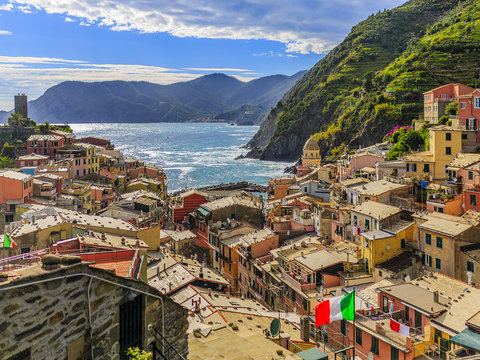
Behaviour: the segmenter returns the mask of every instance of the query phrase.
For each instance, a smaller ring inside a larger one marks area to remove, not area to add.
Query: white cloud
[[[247,72],[252,71],[247,69],[229,68],[185,68],[185,70],[202,71],[206,71],[211,72],[215,71],[224,72]]]
[[[297,53],[323,53],[329,50],[343,38],[353,25],[370,14],[385,7],[390,8],[401,4],[405,0],[343,0],[329,1],[319,0],[315,1],[307,0],[225,0],[221,1],[199,0],[125,0],[109,1],[87,0],[9,0],[23,12],[41,9],[50,14],[63,14],[68,20],[75,19],[82,25],[92,25],[105,26],[115,31],[138,31],[146,33],[165,32],[178,37],[242,39],[262,39],[280,42],[286,44],[286,52]]]
[[[162,84],[168,84],[176,82],[191,80],[203,75],[202,73],[192,73],[185,70],[189,69],[179,69],[155,66],[123,64],[94,64],[79,60],[61,59],[57,58],[0,56],[0,105],[0,109],[8,110],[12,108],[13,95],[17,93],[27,93],[30,100],[42,95],[47,88],[64,81],[85,81],[89,82],[114,80],[137,81],[145,81]],[[241,75],[232,74],[238,79],[244,81],[252,80],[256,77],[245,73]],[[207,68],[191,68],[202,70],[205,74],[216,70]],[[227,72],[239,73],[237,69],[220,68]]]
[[[9,31],[5,30],[0,30],[0,35],[10,35],[13,34]]]
[[[11,11],[13,9],[13,5],[11,3],[7,3],[7,4],[0,5],[0,11]]]

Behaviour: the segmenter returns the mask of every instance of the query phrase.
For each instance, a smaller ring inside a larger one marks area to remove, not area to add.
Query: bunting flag
[[[408,337],[410,334],[410,327],[407,326],[396,321],[392,319],[390,319],[390,329],[394,331],[405,337]]]
[[[17,246],[16,242],[12,240],[11,240],[9,235],[5,233],[4,236],[4,240],[3,247],[6,248],[16,248]]]
[[[355,303],[355,294],[356,293],[352,292],[343,296],[333,297],[327,299],[319,303],[315,307],[315,315],[316,327],[328,324],[333,321],[338,320],[354,320],[355,308],[354,301]]]

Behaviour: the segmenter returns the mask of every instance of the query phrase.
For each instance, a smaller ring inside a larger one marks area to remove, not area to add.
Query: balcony
[[[305,290],[311,290],[315,289],[316,285],[315,283],[308,283],[305,276],[296,276],[294,277],[290,274],[286,272],[283,272],[281,276],[282,278],[285,282],[287,284],[293,289],[297,291],[301,292]]]

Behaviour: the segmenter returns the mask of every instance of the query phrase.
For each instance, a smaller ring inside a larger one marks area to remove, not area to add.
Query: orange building
[[[5,204],[9,201],[19,201],[25,203],[33,196],[33,176],[11,170],[7,170],[0,173],[0,204]]]

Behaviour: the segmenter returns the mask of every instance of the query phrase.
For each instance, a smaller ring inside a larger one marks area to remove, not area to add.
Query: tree
[[[136,347],[132,348],[128,348],[126,352],[126,356],[127,355],[129,360],[151,360],[153,359],[153,355],[151,352],[147,352]]]
[[[12,113],[9,117],[7,121],[9,126],[15,127],[17,128],[26,127],[30,125],[30,123],[28,119],[24,118],[21,114],[17,113]]]
[[[15,167],[15,160],[9,157],[3,156],[1,157],[0,158],[0,169],[13,168]]]
[[[445,109],[445,114],[448,115],[458,115],[458,101],[455,101],[448,104]]]
[[[7,142],[5,142],[2,148],[1,155],[2,156],[6,157],[15,158],[16,157],[15,150],[15,146],[13,145],[11,145]]]

